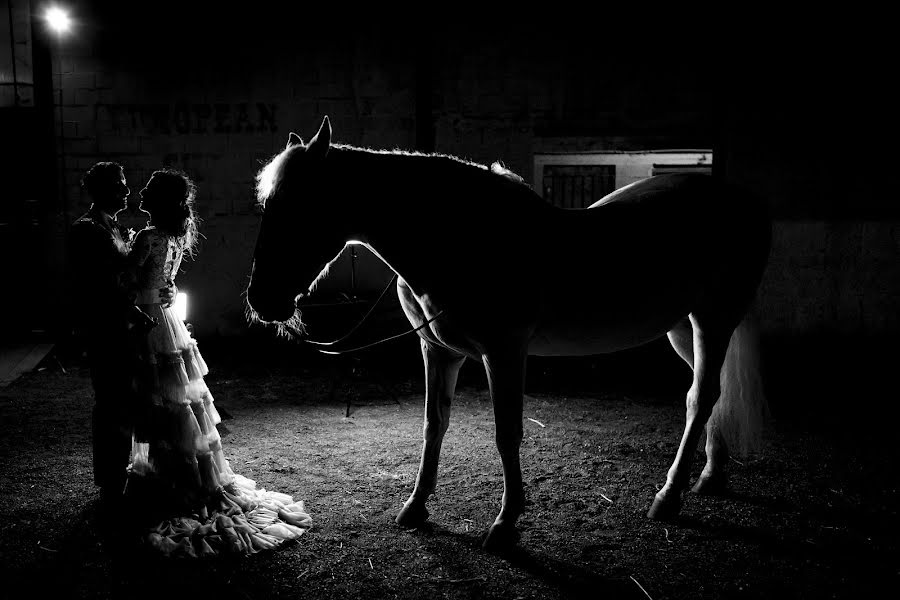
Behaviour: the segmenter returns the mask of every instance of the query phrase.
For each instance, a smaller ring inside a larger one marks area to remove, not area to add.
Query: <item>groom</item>
[[[92,166],[82,178],[82,188],[92,201],[89,211],[74,222],[69,233],[68,272],[74,310],[74,327],[85,345],[94,393],[92,431],[94,481],[99,487],[103,508],[115,512],[122,500],[131,453],[136,403],[132,385],[136,358],[134,334],[148,331],[156,323],[134,305],[134,296],[126,267],[131,233],[116,221],[116,213],[125,209],[130,192],[122,166],[114,162],[99,162]],[[159,290],[165,304],[174,302],[175,290],[174,286]]]

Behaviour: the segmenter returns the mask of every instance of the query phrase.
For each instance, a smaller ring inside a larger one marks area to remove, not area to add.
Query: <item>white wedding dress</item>
[[[160,304],[158,290],[173,283],[179,269],[184,251],[181,241],[149,227],[138,233],[131,247],[130,259],[136,271],[138,291],[136,305],[159,322],[139,343],[135,384],[139,403],[129,480],[129,496],[157,510],[163,520],[144,533],[144,540],[163,555],[192,557],[240,553],[248,554],[276,547],[285,541],[298,538],[313,524],[302,503],[286,494],[258,489],[254,481],[233,472],[225,456],[216,426],[221,420],[204,378],[208,370],[195,341],[173,309]]]

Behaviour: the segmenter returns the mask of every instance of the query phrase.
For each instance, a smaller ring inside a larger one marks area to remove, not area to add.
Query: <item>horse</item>
[[[581,356],[608,353],[634,347],[667,335],[674,350],[693,369],[693,381],[686,397],[685,428],[673,462],[646,515],[665,521],[678,517],[689,482],[692,457],[706,427],[706,463],[692,491],[702,494],[725,491],[729,456],[758,449],[765,409],[750,312],[769,254],[772,226],[764,206],[748,193],[709,175],[677,173],[650,177],[614,191],[586,209],[560,209],[544,201],[524,180],[497,162],[490,167],[445,154],[365,149],[332,142],[332,127],[327,116],[308,143],[291,131],[286,147],[257,173],[256,188],[262,216],[246,295],[249,317],[302,336],[305,332],[297,300],[309,296],[347,244],[363,244],[394,270],[401,307],[419,338],[426,380],[423,448],[414,488],[395,519],[400,526],[416,528],[430,517],[425,503],[436,488],[437,469],[460,367],[467,358],[482,363],[487,379],[503,476],[502,507],[482,541],[486,551],[501,551],[519,543],[516,522],[525,505],[519,451],[523,435],[523,392],[527,356]]]

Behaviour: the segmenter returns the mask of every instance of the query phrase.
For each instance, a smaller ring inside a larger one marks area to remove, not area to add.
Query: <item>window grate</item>
[[[615,165],[545,165],[543,172],[543,197],[549,203],[562,208],[586,208],[615,189],[616,171]]]

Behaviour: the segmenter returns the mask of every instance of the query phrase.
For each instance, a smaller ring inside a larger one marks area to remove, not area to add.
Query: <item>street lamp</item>
[[[58,87],[59,121],[60,149],[60,171],[59,188],[61,208],[68,222],[68,207],[66,189],[65,173],[66,167],[65,162],[63,102],[63,88],[61,47],[62,39],[72,28],[72,21],[67,10],[59,5],[51,5],[44,11],[44,18],[50,30],[55,33],[56,44]]]
[[[72,22],[67,11],[63,8],[58,6],[50,6],[45,12],[45,19],[51,29],[59,35],[67,33],[71,27]]]

